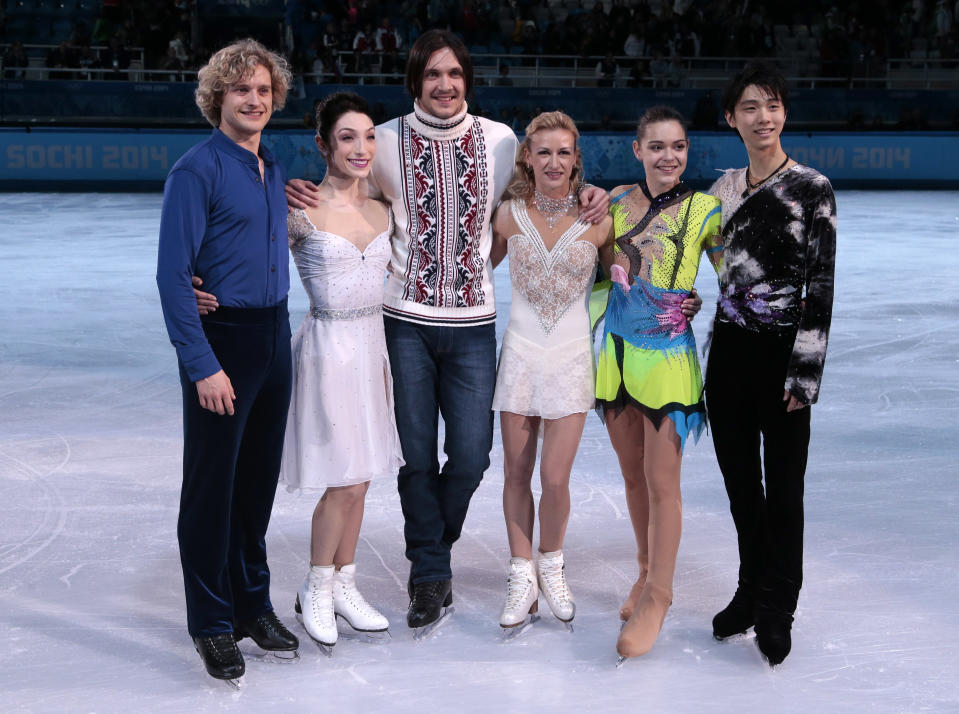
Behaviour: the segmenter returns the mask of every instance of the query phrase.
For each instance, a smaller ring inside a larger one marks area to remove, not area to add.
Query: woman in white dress
[[[494,266],[508,253],[512,288],[510,317],[502,346],[492,409],[499,411],[504,452],[504,485],[503,504],[511,555],[506,599],[499,623],[506,629],[520,625],[538,609],[538,594],[541,590],[554,616],[568,624],[575,616],[575,604],[565,578],[562,548],[570,510],[569,479],[587,413],[594,405],[593,355],[587,306],[600,250],[606,250],[611,218],[594,225],[580,221],[576,190],[583,173],[576,126],[568,116],[559,111],[540,114],[526,127],[526,136],[518,150],[511,200],[501,203],[492,220],[494,241],[491,257]],[[535,504],[530,486],[536,460],[538,435],[542,427],[543,443],[540,467],[541,482],[539,555],[534,569],[532,547]]]
[[[312,307],[293,338],[294,380],[280,478],[289,490],[325,489],[313,513],[309,572],[298,594],[296,606],[308,635],[329,648],[337,641],[336,617],[342,617],[355,631],[386,631],[389,621],[369,604],[356,587],[354,558],[370,479],[395,475],[403,462],[394,419],[392,385],[381,311],[385,274],[390,254],[391,216],[387,205],[367,197],[367,179],[375,152],[374,126],[367,103],[355,93],[336,93],[318,109],[316,143],[328,166],[319,190],[320,207],[291,211],[288,221],[291,252]]]

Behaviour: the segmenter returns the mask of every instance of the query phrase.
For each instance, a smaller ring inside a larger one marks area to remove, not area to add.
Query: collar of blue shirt
[[[217,146],[245,163],[255,167],[258,165],[258,161],[257,156],[248,150],[242,147],[227,136],[218,128],[214,128],[213,133],[213,139]],[[267,165],[271,165],[276,161],[272,153],[261,140],[259,150],[260,156]]]

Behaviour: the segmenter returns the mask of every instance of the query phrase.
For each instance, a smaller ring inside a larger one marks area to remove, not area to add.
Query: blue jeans
[[[492,399],[495,383],[495,358],[496,346],[494,325],[459,327],[425,325],[384,317],[386,337],[393,377],[396,419],[405,465],[399,472],[398,487],[405,523],[406,556],[411,562],[411,582],[419,583],[452,578],[450,562],[452,544],[460,537],[470,500],[490,462],[489,455],[492,444]],[[441,413],[445,427],[444,451],[448,459],[440,470],[437,453],[438,417]]]

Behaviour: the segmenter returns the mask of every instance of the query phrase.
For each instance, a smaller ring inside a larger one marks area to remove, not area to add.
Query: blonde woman
[[[594,404],[593,360],[587,304],[600,250],[604,249],[611,224],[609,216],[594,225],[580,219],[577,192],[583,173],[576,126],[569,116],[557,111],[540,114],[526,127],[526,137],[518,149],[510,200],[500,204],[492,220],[494,241],[490,257],[494,266],[509,254],[512,289],[510,318],[502,346],[492,409],[499,412],[504,453],[504,512],[511,555],[506,598],[500,621],[502,628],[521,626],[538,608],[538,594],[541,590],[553,614],[564,623],[573,621],[576,606],[565,577],[562,546],[570,511],[569,479],[587,413]],[[534,569],[532,548],[534,509],[531,481],[536,461],[537,439],[542,428],[543,444],[540,468],[541,485],[539,555]]]

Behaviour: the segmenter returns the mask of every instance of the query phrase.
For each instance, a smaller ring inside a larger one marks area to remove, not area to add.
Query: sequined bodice
[[[542,337],[550,337],[561,342],[568,333],[571,339],[588,335],[588,315],[586,311],[586,297],[594,277],[598,253],[593,244],[580,238],[591,226],[578,220],[567,229],[551,249],[547,250],[542,238],[530,219],[524,201],[513,199],[510,203],[511,213],[520,231],[508,239],[508,253],[513,296],[508,329],[515,331],[527,338],[542,341]]]
[[[362,251],[344,237],[317,229],[309,220],[303,211],[297,210],[290,213],[288,220],[292,254],[301,280],[313,307],[322,310],[348,311],[382,304],[386,270],[391,251],[389,239],[392,227],[392,220],[388,230],[378,235]]]

